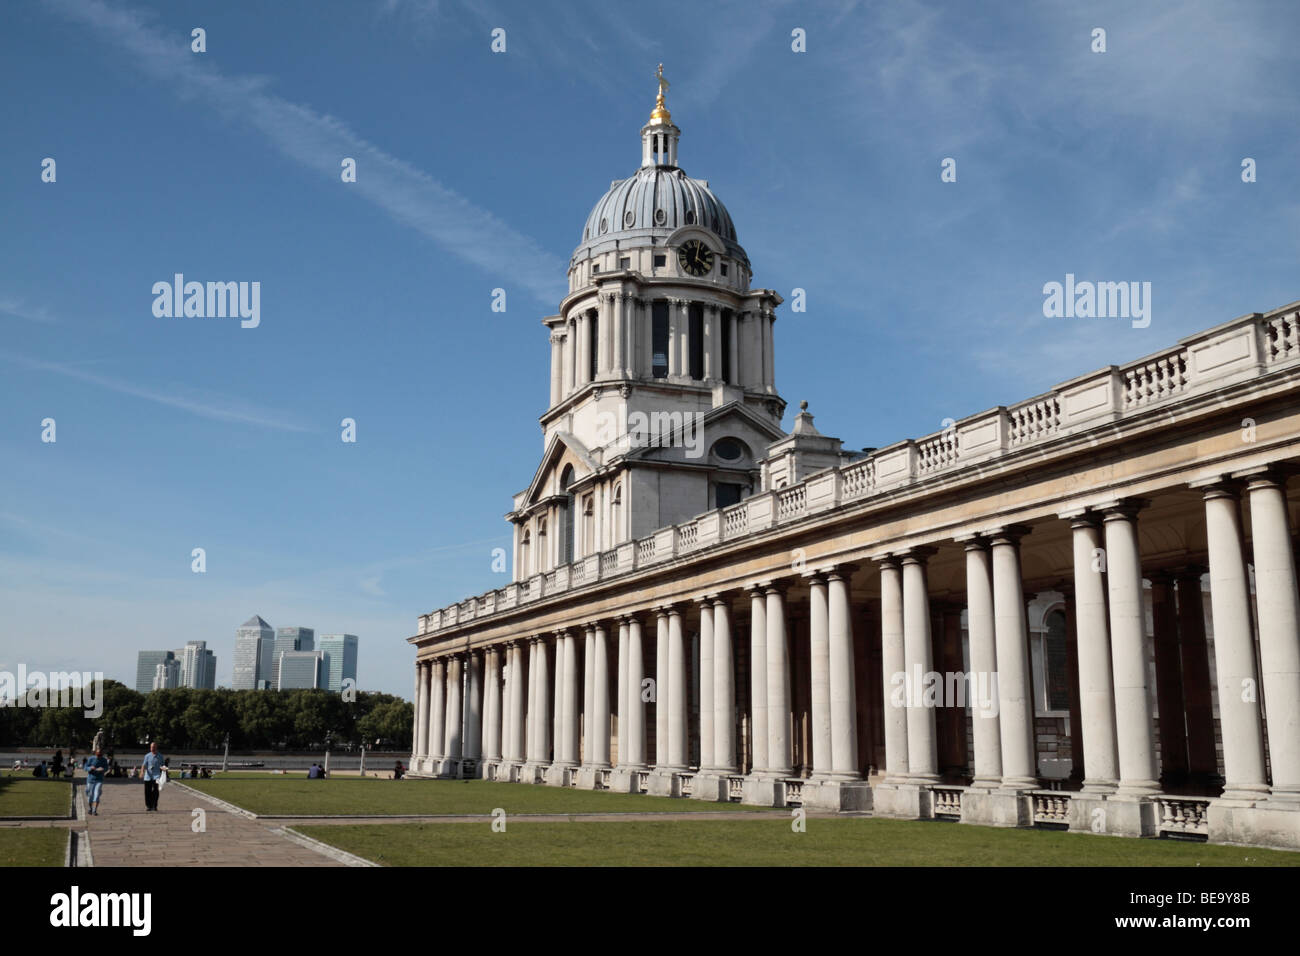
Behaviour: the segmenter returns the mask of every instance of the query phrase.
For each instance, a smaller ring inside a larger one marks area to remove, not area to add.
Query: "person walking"
[[[51,777],[56,779],[62,776],[63,772],[63,757],[61,749],[56,751],[51,763]]]
[[[150,745],[150,751],[144,756],[140,768],[144,782],[146,811],[157,811],[159,791],[159,781],[164,771],[164,757],[159,753],[157,743],[153,741]]]
[[[88,812],[93,815],[98,815],[98,810],[105,774],[108,768],[108,761],[103,755],[101,749],[96,749],[94,756],[87,758],[86,765],[86,795],[88,806]]]

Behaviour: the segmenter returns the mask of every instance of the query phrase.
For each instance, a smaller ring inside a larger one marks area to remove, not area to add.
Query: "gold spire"
[[[666,106],[664,94],[669,87],[669,83],[665,78],[663,72],[663,64],[659,63],[656,75],[659,87],[655,107],[650,116],[650,124],[671,124],[671,115]]]

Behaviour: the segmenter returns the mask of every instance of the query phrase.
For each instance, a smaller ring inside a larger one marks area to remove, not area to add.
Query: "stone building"
[[[641,138],[641,166],[595,203],[569,267],[569,293],[548,319],[551,379],[541,462],[508,513],[516,535],[513,582],[418,618],[414,774],[489,778],[752,803],[869,810],[878,815],[1148,836],[1164,834],[1300,848],[1300,600],[1297,596],[1294,463],[1300,458],[1300,303],[1239,317],[1139,360],[1077,376],[1042,395],[969,415],[940,432],[859,454],[817,431],[805,404],[785,434],[774,369],[775,291],[751,288],[751,267],[728,212],[706,182],[684,174],[663,86]]]

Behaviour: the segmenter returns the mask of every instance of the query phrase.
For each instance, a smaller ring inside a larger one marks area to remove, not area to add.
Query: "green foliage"
[[[341,695],[322,690],[265,691],[203,690],[180,688],[143,694],[118,682],[105,680],[102,714],[98,720],[85,717],[82,708],[0,708],[0,746],[71,747],[86,753],[97,730],[105,730],[107,749],[136,748],[147,739],[165,749],[220,750],[228,733],[234,750],[307,749],[322,747],[328,733],[335,750],[363,743],[372,748],[378,739],[397,749],[410,747],[414,705],[395,696],[379,693],[358,693],[355,701],[345,701]]]

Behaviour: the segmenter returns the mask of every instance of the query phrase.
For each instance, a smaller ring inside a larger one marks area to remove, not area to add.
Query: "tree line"
[[[175,688],[143,694],[114,680],[104,681],[101,715],[87,718],[82,707],[0,707],[0,745],[88,750],[96,732],[103,729],[106,750],[136,749],[156,741],[163,750],[217,750],[223,748],[228,733],[231,750],[322,749],[328,735],[333,749],[352,749],[363,744],[369,749],[410,750],[414,706],[401,698],[381,693],[356,692],[354,701],[324,690],[251,690]]]

